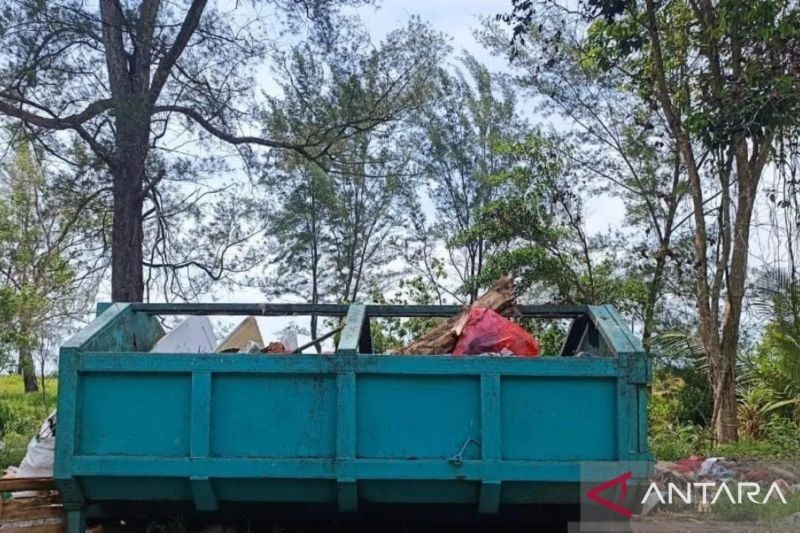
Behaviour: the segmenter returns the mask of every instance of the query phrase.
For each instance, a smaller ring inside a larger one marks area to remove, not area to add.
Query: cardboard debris
[[[244,348],[250,343],[254,343],[260,348],[264,346],[264,342],[257,322],[254,316],[249,316],[233,329],[229,335],[221,342],[215,351],[220,352],[238,352]]]

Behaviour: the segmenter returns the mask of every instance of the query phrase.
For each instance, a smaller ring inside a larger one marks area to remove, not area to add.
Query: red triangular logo
[[[629,471],[625,473],[599,485],[587,492],[587,497],[591,500],[627,518],[632,517],[632,511],[618,504],[623,502],[627,495],[628,489],[627,482],[632,476],[632,472]],[[601,493],[617,485],[620,485],[621,494],[619,499],[619,503],[608,500],[599,495]]]

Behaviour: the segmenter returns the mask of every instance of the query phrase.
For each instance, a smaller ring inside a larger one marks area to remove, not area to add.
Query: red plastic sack
[[[469,310],[469,316],[453,351],[452,355],[477,355],[485,353],[500,353],[506,355],[514,355],[535,357],[540,354],[538,340],[517,324],[503,317],[491,309],[483,308],[474,308]]]

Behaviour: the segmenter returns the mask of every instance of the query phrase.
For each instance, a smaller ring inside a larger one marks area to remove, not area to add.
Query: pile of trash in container
[[[390,353],[402,355],[428,355],[451,354],[456,356],[473,355],[489,355],[535,357],[540,353],[538,340],[521,326],[505,316],[514,314],[516,292],[511,277],[503,277],[496,282],[472,304],[401,348]],[[205,316],[192,316],[180,323],[159,341],[150,351],[156,353],[250,353],[297,354],[340,331],[341,325],[303,345],[298,345],[297,335],[292,332],[284,332],[279,339],[265,343],[255,317],[248,317],[242,322],[218,345],[211,321]]]

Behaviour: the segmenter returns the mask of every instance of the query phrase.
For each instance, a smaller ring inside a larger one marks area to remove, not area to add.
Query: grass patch
[[[0,469],[4,470],[9,466],[19,464],[26,452],[28,441],[38,430],[44,420],[56,408],[57,378],[46,378],[44,390],[39,392],[25,394],[22,378],[18,374],[10,376],[0,376]]]
[[[716,518],[727,521],[740,522],[770,522],[780,520],[800,512],[800,494],[792,493],[787,490],[783,492],[786,499],[785,504],[776,497],[763,504],[755,503],[744,497],[741,504],[734,504],[724,497],[720,498],[716,504],[712,506],[712,512]]]
[[[763,438],[759,439],[750,439],[744,438],[736,442],[714,446],[713,436],[710,430],[701,426],[684,425],[672,426],[667,425],[651,429],[649,442],[651,452],[657,460],[673,461],[694,455],[713,457],[760,459],[800,460],[800,426],[787,420],[769,426]]]

